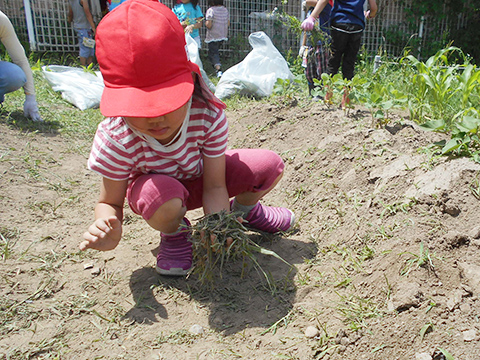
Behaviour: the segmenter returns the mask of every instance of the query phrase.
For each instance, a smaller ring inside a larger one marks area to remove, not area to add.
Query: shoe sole
[[[189,272],[192,269],[190,268],[186,270],[182,268],[177,268],[163,269],[157,266],[156,267],[156,272],[161,275],[172,276],[186,276]]]

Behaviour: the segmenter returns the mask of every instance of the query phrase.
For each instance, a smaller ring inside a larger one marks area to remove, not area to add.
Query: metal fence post
[[[30,4],[30,0],[23,0],[25,13],[27,29],[30,47],[30,51],[37,51],[36,44],[35,32],[34,29],[32,15]]]

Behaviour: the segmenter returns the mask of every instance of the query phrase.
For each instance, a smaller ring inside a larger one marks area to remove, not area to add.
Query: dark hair
[[[209,0],[209,6],[224,6],[224,1],[222,0]]]
[[[211,104],[206,95],[204,91],[207,91],[202,88],[202,87],[198,78],[201,75],[197,75],[194,84],[194,90],[192,96],[200,100],[205,104],[206,108],[210,110],[212,109]]]
[[[198,6],[199,0],[193,0],[189,1],[191,2],[194,8],[196,8]]]

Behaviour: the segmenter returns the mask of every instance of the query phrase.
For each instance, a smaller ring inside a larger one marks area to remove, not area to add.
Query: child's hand
[[[188,25],[185,29],[185,33],[187,34],[191,34],[192,33],[194,29],[194,25]]]
[[[114,249],[118,244],[121,238],[122,230],[122,223],[116,216],[112,216],[106,219],[101,218],[96,220],[83,235],[85,241],[81,242],[79,246],[80,250],[85,250],[89,248],[102,251],[106,251]]]
[[[315,18],[311,16],[310,16],[302,22],[301,27],[302,29],[306,31],[310,31],[313,30],[315,23]]]

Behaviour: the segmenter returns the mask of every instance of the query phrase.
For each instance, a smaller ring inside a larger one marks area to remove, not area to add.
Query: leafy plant
[[[423,241],[420,245],[420,249],[419,254],[415,254],[411,252],[407,252],[401,253],[401,255],[406,253],[412,256],[406,260],[406,264],[401,271],[401,275],[408,275],[410,271],[414,268],[423,267],[433,271],[434,267],[432,257],[428,249],[429,248],[424,247]]]
[[[193,255],[195,266],[192,272],[197,275],[200,283],[205,284],[213,284],[215,274],[219,273],[221,277],[223,268],[227,261],[231,260],[240,259],[243,261],[242,272],[242,277],[250,262],[265,278],[269,286],[273,289],[271,278],[267,272],[263,270],[254,254],[259,253],[274,256],[292,268],[290,264],[273,251],[264,248],[252,241],[247,233],[249,231],[242,223],[239,219],[241,215],[240,213],[222,211],[217,213],[208,214],[201,218],[193,227],[192,241],[193,245]]]

